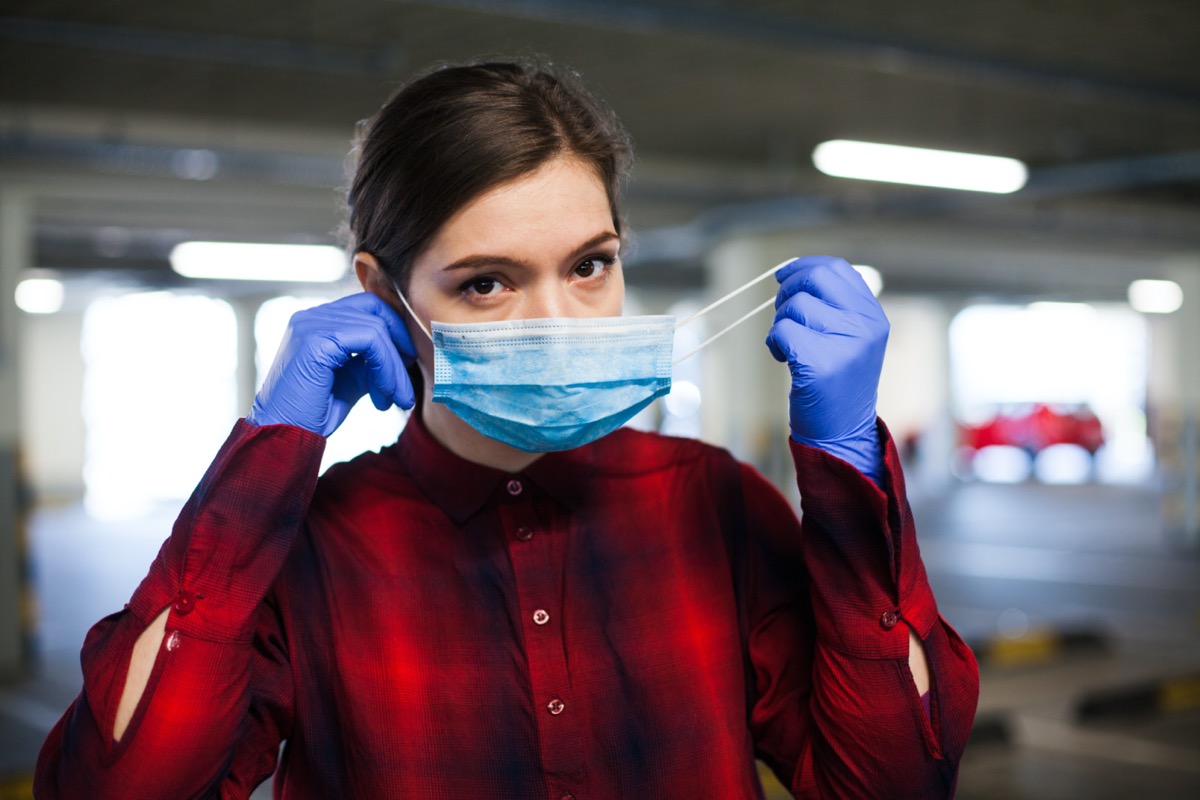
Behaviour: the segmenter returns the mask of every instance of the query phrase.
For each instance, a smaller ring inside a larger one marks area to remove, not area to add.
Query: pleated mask
[[[527,452],[551,452],[577,448],[612,432],[671,389],[673,367],[775,301],[768,300],[681,357],[673,360],[675,331],[776,272],[790,260],[779,265],[678,323],[673,315],[580,318],[562,317],[471,323],[432,322],[432,331],[425,327],[397,287],[401,301],[434,346],[434,380],[432,400],[442,403],[481,434]]]

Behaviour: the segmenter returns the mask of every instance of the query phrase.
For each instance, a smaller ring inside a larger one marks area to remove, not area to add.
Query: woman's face
[[[428,328],[431,321],[458,323],[532,318],[617,316],[622,310],[624,286],[619,259],[620,240],[616,232],[605,188],[589,166],[573,158],[561,157],[547,163],[537,170],[487,191],[456,212],[414,261],[407,297],[417,315]],[[423,364],[432,363],[432,347],[426,335],[409,326]]]
[[[560,157],[525,175],[489,190],[459,209],[442,227],[414,261],[405,297],[427,330],[432,321],[458,323],[555,317],[596,317],[621,315],[625,287],[619,259],[620,244],[604,186],[589,166],[571,157]],[[456,454],[508,471],[518,471],[537,457],[481,435],[441,404],[431,403],[433,352],[432,342],[410,318],[375,258],[367,253],[357,253],[354,266],[364,289],[387,299],[406,321],[425,381],[424,418],[429,430]]]

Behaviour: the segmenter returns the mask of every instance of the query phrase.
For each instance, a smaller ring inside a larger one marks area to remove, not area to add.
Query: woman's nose
[[[577,315],[571,309],[569,299],[564,291],[554,288],[539,288],[529,292],[526,297],[527,302],[522,310],[524,317],[532,319],[541,318],[568,317]]]

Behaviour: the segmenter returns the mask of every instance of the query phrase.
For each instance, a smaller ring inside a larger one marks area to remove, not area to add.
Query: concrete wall
[[[44,500],[76,499],[82,495],[85,430],[81,411],[83,378],[83,362],[80,350],[80,333],[83,315],[80,310],[47,315],[21,314],[21,349],[19,361],[21,420],[20,440],[25,457],[27,477],[39,497]]]

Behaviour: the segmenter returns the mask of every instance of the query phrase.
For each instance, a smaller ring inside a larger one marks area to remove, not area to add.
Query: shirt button
[[[532,529],[521,525],[517,530],[515,535],[518,540],[525,541],[529,541],[533,535]]]
[[[548,612],[542,609],[537,609],[533,615],[533,621],[538,625],[545,625],[549,620],[549,616]]]
[[[565,704],[558,698],[554,698],[548,703],[547,708],[550,714],[556,716],[562,713],[565,708]]]
[[[165,643],[166,649],[171,652],[175,651],[179,647],[181,639],[178,631],[172,631]]]
[[[195,602],[195,596],[189,591],[184,590],[179,593],[173,607],[174,612],[178,615],[186,615],[193,610]]]
[[[880,622],[881,626],[885,629],[891,629],[896,625],[899,619],[899,616],[895,610],[888,610],[881,615]]]
[[[522,483],[519,480],[513,479],[507,482],[506,489],[510,495],[515,496],[521,494],[523,487]]]
[[[575,796],[569,792],[565,792],[559,800],[575,800]]]

